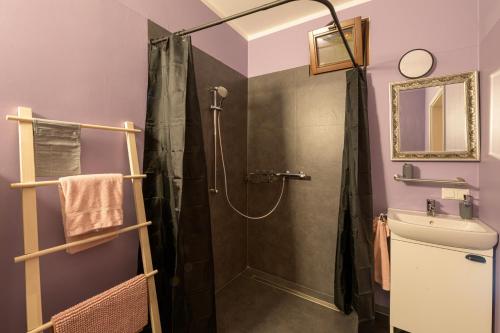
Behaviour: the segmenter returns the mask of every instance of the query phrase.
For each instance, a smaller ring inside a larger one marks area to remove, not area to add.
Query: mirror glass
[[[463,151],[467,150],[467,112],[464,83],[452,84],[400,91],[400,147],[402,152],[408,151],[429,152],[444,152]]]
[[[478,96],[478,72],[468,72],[438,77],[423,78],[390,84],[391,112],[391,159],[402,161],[430,160],[437,161],[463,160],[480,161],[479,119]]]

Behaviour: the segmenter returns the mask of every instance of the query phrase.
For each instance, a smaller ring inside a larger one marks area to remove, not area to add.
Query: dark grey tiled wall
[[[223,145],[227,170],[229,194],[234,205],[244,211],[246,207],[247,198],[245,178],[246,174],[247,152],[246,132],[247,120],[247,78],[199,50],[195,50],[195,66],[201,110],[204,127],[205,149],[207,157],[210,187],[213,183],[213,161],[214,157],[213,136],[213,122],[212,113],[208,110],[211,103],[209,91],[210,87],[221,85],[229,89],[229,96],[224,102],[224,109],[221,116],[221,126],[223,137]],[[246,268],[246,221],[231,210],[225,200],[223,192],[223,175],[221,171],[220,155],[218,152],[218,194],[211,194],[211,207],[216,283],[217,290],[223,286]]]
[[[209,177],[209,185],[213,185],[213,159],[214,155],[212,114],[209,110],[210,102],[209,87],[221,85],[229,89],[229,95],[224,104],[225,109],[222,116],[222,126],[230,192],[233,203],[242,210],[246,210],[246,185],[245,181],[247,157],[247,78],[224,64],[194,47],[194,53],[193,57],[202,118]],[[215,271],[216,289],[220,288],[245,269],[246,265],[246,221],[232,212],[226,203],[222,192],[216,195],[210,194],[210,200]],[[156,38],[165,36],[168,32],[153,22],[149,22],[149,38]],[[222,174],[219,167],[219,188],[222,189]]]
[[[248,112],[248,171],[263,169],[302,171],[312,175],[312,182],[290,181],[282,203],[275,214],[264,220],[256,222],[248,221],[248,260],[249,266],[281,277],[329,295],[333,294],[333,280],[336,243],[344,126],[345,88],[345,72],[336,72],[310,77],[308,66],[306,66],[249,79]],[[251,214],[262,214],[272,206],[279,194],[280,183],[268,184],[248,184],[248,209]]]

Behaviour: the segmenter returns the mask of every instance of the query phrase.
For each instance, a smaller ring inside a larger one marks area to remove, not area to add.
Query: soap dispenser
[[[413,177],[413,165],[408,163],[405,163],[403,166],[403,178],[408,179],[412,179]]]
[[[464,195],[464,199],[459,203],[459,207],[460,215],[462,219],[472,219],[473,215],[473,197],[470,195]]]

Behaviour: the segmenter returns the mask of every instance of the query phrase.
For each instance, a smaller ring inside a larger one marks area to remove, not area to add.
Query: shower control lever
[[[310,181],[312,179],[311,176],[306,174],[302,171],[296,172],[298,173],[293,173],[289,171],[280,172],[276,172],[272,170],[258,170],[254,172],[250,172],[247,176],[247,181],[251,183],[272,183],[277,181],[281,179],[298,180],[306,180]]]
[[[287,179],[296,180],[311,180],[311,176],[307,175],[302,171],[300,171],[297,173],[291,173],[291,172],[287,170],[288,171],[275,173],[276,176],[279,177],[283,177]]]

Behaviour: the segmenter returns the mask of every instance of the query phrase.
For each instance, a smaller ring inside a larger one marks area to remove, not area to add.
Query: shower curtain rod
[[[283,5],[292,2],[299,0],[278,0],[273,2],[248,10],[211,22],[189,29],[179,31],[173,34],[182,36],[210,28],[236,19]],[[326,6],[329,10],[334,21],[329,24],[330,25],[334,23],[338,30],[344,45],[347,51],[353,66],[357,68],[359,67],[355,60],[354,56],[343,31],[339,20],[333,5],[329,0],[309,0],[311,1],[318,2]],[[167,40],[168,36],[163,38],[152,40],[150,44],[155,44]]]

